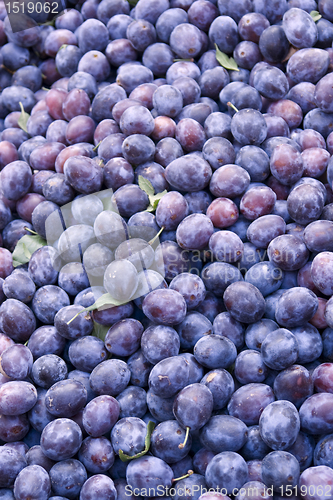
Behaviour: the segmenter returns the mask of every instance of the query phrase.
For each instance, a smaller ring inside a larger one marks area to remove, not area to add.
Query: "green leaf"
[[[47,22],[40,23],[37,23],[39,27],[40,26],[53,26],[54,28],[55,24],[55,19]]]
[[[216,59],[219,63],[222,66],[226,69],[232,70],[239,71],[237,64],[233,58],[231,56],[230,58],[224,53],[220,51],[217,45],[218,44],[215,44],[216,50]]]
[[[146,211],[151,212],[153,212],[157,207],[158,203],[163,196],[167,193],[167,189],[162,192],[155,194],[154,193],[154,188],[150,181],[144,177],[140,175],[138,177],[138,183],[140,188],[148,195],[150,203],[146,210]]]
[[[194,59],[192,58],[189,58],[185,59],[173,59],[173,62],[194,62]]]
[[[27,126],[27,122],[30,116],[29,114],[25,112],[22,102],[19,102],[19,103],[21,110],[21,114],[18,120],[18,123],[19,127],[27,133],[28,133]]]
[[[109,293],[105,293],[107,294],[104,294],[95,301],[95,303],[90,306],[86,308],[85,308],[75,315],[67,324],[68,325],[74,320],[81,314],[85,312],[89,312],[97,309],[106,308],[105,306],[111,307],[109,306],[117,306],[122,305],[127,303],[129,301],[118,301],[112,297]]]
[[[128,2],[130,5],[135,7],[139,0],[128,0]]]
[[[92,311],[96,309],[99,309],[105,306],[111,306],[109,305],[117,306],[122,305],[128,301],[119,301],[115,299],[108,293],[107,293],[105,294],[104,294],[96,300],[96,301],[91,307],[90,305],[89,311]]]
[[[167,189],[162,192],[155,194],[154,193],[154,188],[150,181],[144,177],[140,175],[138,177],[138,183],[140,188],[147,194],[149,198],[150,204],[146,210],[146,211],[151,212],[153,212],[157,207],[158,203],[162,197],[166,194],[167,194]]]
[[[155,195],[150,195],[149,197],[150,203],[153,208],[153,210],[156,210],[158,204],[161,198],[166,194],[167,194],[167,190],[163,190],[165,191],[158,193]]]
[[[154,188],[150,181],[141,175],[139,175],[138,178],[138,182],[140,189],[144,191],[149,197],[152,195],[154,195]]]
[[[27,247],[23,242],[22,244],[23,252],[28,261],[30,260],[31,256],[32,255]]]
[[[130,456],[126,454],[124,454],[122,450],[119,450],[119,457],[123,462],[127,462],[131,460],[139,458],[147,453],[150,447],[151,437],[151,435],[155,427],[155,423],[151,421],[149,421],[147,425],[147,432],[145,440],[145,449],[141,452],[133,456]]]
[[[98,323],[94,321],[94,326],[93,330],[92,335],[104,341],[107,333],[109,329],[109,326],[105,326]]]
[[[23,264],[28,263],[33,253],[38,249],[48,244],[47,242],[38,235],[24,235],[18,242],[16,246],[12,255],[13,257],[13,266],[16,267]]]
[[[311,16],[314,22],[316,22],[322,18],[322,16],[319,12],[314,10],[310,12],[310,16]]]

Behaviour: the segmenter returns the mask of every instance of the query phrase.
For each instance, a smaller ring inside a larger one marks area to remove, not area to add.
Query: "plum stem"
[[[227,102],[227,105],[232,108],[235,112],[236,112],[240,111],[234,106],[235,105],[230,102]]]
[[[181,481],[179,480],[185,479],[194,473],[193,470],[188,470],[187,474],[184,475],[178,478],[174,478],[173,481],[174,482]]]
[[[185,437],[184,442],[178,445],[179,448],[182,449],[184,448],[187,442],[189,435],[190,427],[187,426],[186,429],[186,433]]]

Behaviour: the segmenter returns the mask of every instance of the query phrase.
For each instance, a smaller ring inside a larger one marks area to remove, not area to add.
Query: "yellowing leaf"
[[[290,47],[289,51],[287,55],[282,61],[282,62],[286,62],[300,49],[293,47],[295,46],[290,46]]]

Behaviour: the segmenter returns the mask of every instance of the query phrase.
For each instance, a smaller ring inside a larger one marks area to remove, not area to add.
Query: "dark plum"
[[[253,79],[253,85],[258,92],[264,97],[268,99],[276,100],[283,99],[287,93],[289,89],[289,84],[287,78],[283,72],[279,69],[275,67],[267,65],[263,67],[254,74]]]
[[[252,383],[241,387],[235,391],[230,400],[227,408],[230,415],[237,417],[247,425],[257,425],[261,414],[266,407],[275,400],[273,391],[269,385],[258,383]]]
[[[215,453],[220,453],[224,451],[238,451],[245,443],[247,439],[247,426],[240,420],[234,417],[227,415],[215,415],[202,427],[200,434],[200,441],[205,448],[214,452]]]
[[[213,328],[214,334],[228,337],[235,345],[239,350],[244,344],[244,326],[238,321],[231,316],[229,312],[222,312],[215,317],[213,324]]]
[[[220,410],[226,406],[234,390],[235,385],[232,377],[229,372],[223,369],[216,369],[207,373],[202,379],[200,383],[204,384],[209,388],[213,396],[213,410]]]
[[[219,368],[229,368],[236,359],[237,353],[236,347],[230,339],[222,335],[222,336],[212,334],[204,336],[198,340],[194,347],[193,352],[196,359],[201,365],[210,369]]]
[[[233,490],[241,488],[248,479],[248,467],[244,459],[237,453],[230,451],[226,451],[216,455],[209,463],[206,470],[205,476],[208,486],[215,489],[218,487],[230,494]]]
[[[233,201],[228,198],[224,197],[218,197],[210,203],[210,204],[207,208],[206,215],[209,217],[216,228],[223,229],[228,227],[233,226],[239,217],[239,213],[238,209],[236,205]],[[214,191],[211,189],[212,193]]]
[[[85,431],[92,437],[98,437],[109,432],[117,421],[120,410],[119,402],[111,396],[107,395],[101,395],[103,396],[98,396],[90,401],[83,410],[83,416],[82,420]]]
[[[206,335],[210,335],[212,332],[212,325],[208,318],[202,314],[196,311],[190,311],[185,318],[180,324],[176,326],[177,331],[179,335],[180,343],[180,347],[188,349],[193,347],[199,339]]]
[[[132,490],[137,489],[140,491],[148,485],[156,491],[158,486],[162,487],[164,489],[171,487],[173,476],[173,472],[170,466],[168,465],[162,460],[156,457],[147,455],[130,462],[126,470],[126,479],[128,484]]]
[[[179,337],[176,331],[170,327],[162,325],[152,326],[143,332],[141,339],[141,346],[142,352],[145,357],[150,363],[155,364],[164,359],[178,354],[180,345]]]
[[[281,492],[281,487],[292,488],[298,484],[300,472],[300,466],[298,460],[289,452],[278,450],[270,453],[264,457],[262,464],[262,475],[264,483],[271,485],[276,492]]]
[[[238,321],[248,323],[253,323],[261,319],[264,313],[265,307],[264,299],[260,291],[255,286],[250,283],[240,282],[230,284],[223,296],[223,298],[225,305],[232,317]]]
[[[330,393],[319,393],[311,396],[301,405],[299,412],[302,429],[309,434],[327,434],[332,432],[332,422],[330,416],[330,409],[333,400]]]
[[[260,217],[271,213],[276,203],[277,196],[273,190],[267,186],[261,184],[253,186],[250,184],[248,189],[242,197],[240,201],[240,211],[243,216],[247,219],[252,221]]]
[[[213,397],[211,392],[205,385],[199,384],[190,384],[180,391],[175,398],[173,406],[173,412],[176,419],[182,426],[188,428],[192,431],[202,428],[207,422],[212,414],[213,406]]]
[[[125,362],[117,359],[109,359],[98,364],[90,374],[90,385],[94,392],[100,395],[106,394],[110,396],[116,396],[126,388],[130,379],[130,370]]]
[[[29,348],[25,346],[20,344],[16,345],[15,344],[10,346],[1,353],[0,361],[0,365],[2,374],[8,377],[13,380],[25,380],[30,373],[32,368],[33,358],[31,352]]]
[[[266,444],[275,450],[285,450],[295,442],[300,428],[300,417],[296,408],[290,401],[276,401],[268,405],[263,411],[260,417],[259,424],[260,433],[262,438]]]
[[[78,424],[71,419],[65,418],[58,418],[47,425],[43,430],[40,443],[43,453],[49,458],[56,461],[65,460],[74,456],[80,448],[82,441],[82,433]]]
[[[191,447],[192,441],[191,437],[188,439],[185,446],[181,448],[180,445],[184,442],[185,436],[185,430],[174,420],[167,420],[160,423],[154,430],[151,437],[151,450],[154,455],[163,460],[169,464],[176,463],[187,455]]]
[[[189,377],[189,362],[184,358],[180,356],[174,356],[163,360],[162,360],[154,366],[150,373],[148,383],[149,383],[149,387],[153,393],[163,398],[170,398],[176,394],[180,390],[187,385]]]
[[[295,328],[291,328],[290,330],[295,336],[297,340],[299,345],[299,349],[297,361],[299,364],[303,364],[310,363],[314,361],[320,357],[323,348],[322,343],[321,337],[316,327],[309,323],[304,323],[303,325]]]
[[[47,392],[45,396],[45,404],[48,411],[53,415],[57,417],[69,417],[73,416],[83,409],[87,401],[87,392],[83,384],[78,381],[67,379],[69,380],[64,380],[54,383]]]
[[[74,156],[65,161],[64,172],[66,180],[75,190],[81,193],[86,194],[92,193],[97,191],[101,188],[103,177],[103,173],[102,169],[98,163],[84,156]]]
[[[312,291],[302,287],[294,287],[285,291],[279,299],[277,304],[276,313],[276,321],[282,326],[287,328],[300,326],[309,321],[316,311],[318,307],[318,301],[316,296]]]
[[[31,383],[19,380],[20,381],[10,381],[0,386],[0,408],[1,414],[10,416],[21,415],[28,411],[36,404],[37,398],[37,390]]]
[[[143,311],[151,320],[161,324],[168,325],[181,323],[185,317],[186,313],[186,303],[182,295],[175,290],[155,290],[149,293],[144,300],[142,305]]]
[[[212,194],[217,197],[224,197],[233,198],[243,194],[249,186],[251,178],[246,169],[237,165],[227,164],[228,165],[221,166],[213,173],[209,187]]]
[[[264,363],[270,368],[277,370],[282,370],[292,365],[296,362],[298,355],[298,342],[296,337],[288,330],[284,328],[280,328],[267,334],[262,343],[261,349],[261,353]]]
[[[259,40],[252,40],[255,41],[259,41],[259,48],[261,53],[266,60],[275,63],[283,61],[288,54],[289,48],[289,42],[282,27],[278,25],[271,26],[267,26],[260,34]],[[259,19],[250,17],[248,19],[250,20],[249,24],[245,24],[247,20],[244,15],[242,29],[249,31],[252,27],[251,21],[259,21]],[[264,20],[260,27],[263,27]],[[239,24],[239,31],[241,27]],[[247,38],[248,37],[248,33],[246,33]],[[256,26],[254,22],[252,23]],[[241,25],[242,19],[240,23]]]
[[[258,351],[254,350],[247,350],[241,352],[237,357],[235,363],[235,367],[234,372],[235,376],[239,382],[243,384],[250,383],[258,383],[263,382],[266,378],[268,374],[268,370],[264,363],[262,357]]]
[[[258,110],[249,108],[245,109],[242,109],[235,114],[231,122],[231,131],[234,137],[242,146],[247,145],[259,145],[266,139],[267,133],[267,126],[264,118]]]
[[[292,365],[279,373],[274,381],[274,393],[279,400],[287,400],[293,403],[298,409],[304,401],[313,394],[313,382],[307,369],[300,365]]]
[[[309,254],[306,246],[300,238],[291,234],[277,236],[269,243],[267,252],[269,260],[285,271],[292,271],[300,269],[307,262]]]
[[[270,168],[273,175],[279,182],[285,185],[294,185],[302,176],[304,167],[301,154],[293,147],[287,144],[282,144],[275,147],[270,159]]]

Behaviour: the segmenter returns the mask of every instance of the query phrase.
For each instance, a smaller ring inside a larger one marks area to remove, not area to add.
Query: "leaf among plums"
[[[222,67],[223,66],[225,69],[239,71],[238,66],[236,62],[232,57],[228,57],[225,53],[221,52],[218,47],[216,43],[215,45],[216,49],[216,59]]]
[[[154,193],[154,188],[149,180],[144,177],[140,175],[138,177],[138,182],[139,186],[148,196],[150,203],[151,204],[147,207],[146,211],[151,212],[155,211],[161,198],[166,194],[167,194],[167,190],[165,190],[159,193],[155,194]]]
[[[44,246],[48,243],[38,235],[25,235],[19,240],[14,250],[13,254],[13,266],[16,267],[29,262],[32,255],[35,251]]]
[[[154,189],[150,181],[141,175],[139,175],[138,178],[138,182],[140,189],[142,189],[148,196],[153,195],[154,195]]]
[[[110,327],[102,325],[94,321],[94,326],[93,330],[92,335],[104,341],[107,333]]]
[[[19,102],[20,108],[21,110],[21,114],[18,120],[18,124],[21,129],[27,133],[28,133],[27,126],[27,122],[30,117],[30,115],[29,114],[25,112],[22,102]]]
[[[310,12],[310,16],[311,16],[314,22],[316,22],[322,18],[322,16],[319,12],[314,10]]]
[[[96,300],[92,305],[88,307],[83,309],[78,313],[67,323],[68,325],[73,321],[81,314],[85,312],[88,312],[93,311],[98,309],[102,309],[102,310],[113,306],[117,306],[122,305],[127,303],[129,301],[119,301],[113,298],[109,293],[105,293]]]
[[[130,456],[126,454],[124,454],[122,450],[119,450],[119,458],[120,458],[122,462],[127,462],[134,459],[139,458],[147,453],[149,450],[151,439],[151,435],[155,427],[155,423],[151,421],[149,421],[147,425],[147,432],[145,440],[145,449],[141,452],[133,456]]]
[[[297,48],[291,45],[287,55],[282,61],[283,62],[287,62],[294,54],[300,50],[300,49]]]

